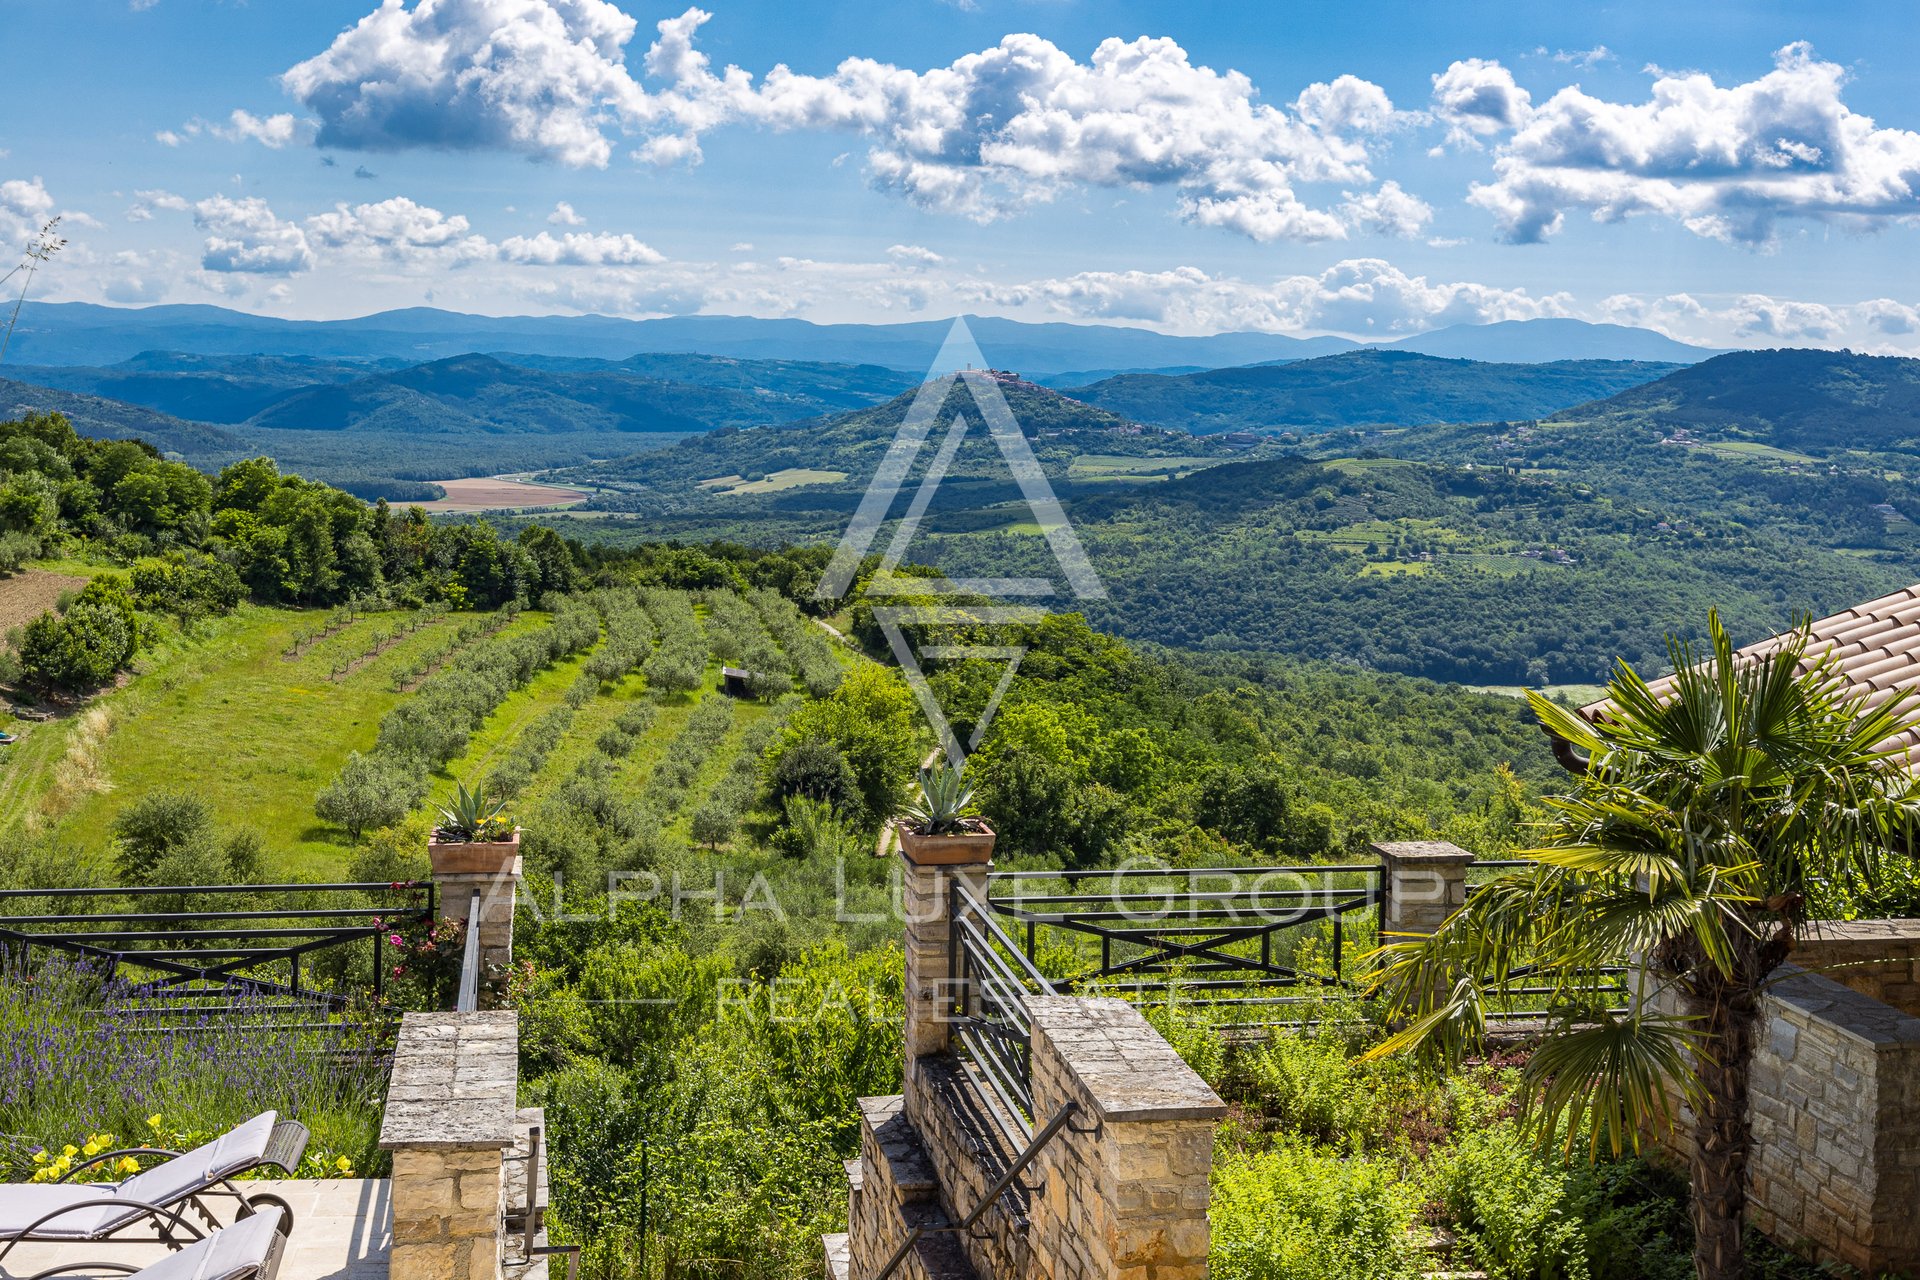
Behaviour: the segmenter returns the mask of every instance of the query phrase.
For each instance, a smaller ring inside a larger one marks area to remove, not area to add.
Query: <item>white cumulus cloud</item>
[[[580,226],[585,224],[586,219],[577,213],[569,202],[561,201],[556,203],[554,210],[547,217],[548,223],[553,225]]]
[[[1319,330],[1385,338],[1455,323],[1478,323],[1569,314],[1573,300],[1566,294],[1539,295],[1471,282],[1438,282],[1408,273],[1383,259],[1346,259],[1319,273],[1291,275],[1265,282],[1215,275],[1190,266],[1164,271],[1091,272],[1009,286],[981,286],[979,298],[1006,306],[1038,306],[1076,318],[1140,322],[1183,332]]]
[[[53,214],[55,202],[39,176],[31,179],[13,179],[0,182],[0,243],[10,251],[35,233]]]
[[[329,248],[370,254],[400,263],[437,262],[452,266],[493,257],[493,247],[484,237],[473,233],[467,217],[447,214],[404,197],[395,197],[384,201],[354,205],[340,203],[330,212],[306,218],[304,225],[311,242]]]
[[[567,233],[558,237],[543,231],[532,237],[515,236],[501,242],[497,254],[503,261],[540,265],[607,266],[641,266],[658,264],[665,260],[662,254],[630,234],[595,233]]]
[[[1517,84],[1509,70],[1497,61],[1470,58],[1453,62],[1444,72],[1432,76],[1432,108],[1434,117],[1449,127],[1448,141],[1456,145],[1479,147],[1479,137],[1520,128],[1531,113],[1531,95]]]
[[[136,189],[134,203],[128,208],[126,216],[129,221],[136,222],[150,221],[156,211],[185,212],[192,208],[191,202],[181,196],[162,189]]]
[[[209,273],[285,276],[311,270],[315,256],[301,227],[277,217],[266,201],[254,196],[236,200],[225,196],[213,196],[194,205],[195,223],[208,232],[200,264]]]
[[[235,109],[225,122],[212,123],[197,117],[189,120],[177,130],[160,130],[153,137],[168,147],[180,147],[190,139],[206,134],[229,142],[255,141],[273,150],[313,140],[312,122],[300,120],[289,112],[262,117],[241,109]]]
[[[503,150],[575,166],[605,166],[616,135],[633,138],[635,158],[655,166],[699,163],[703,136],[728,125],[854,133],[868,139],[867,172],[872,184],[928,208],[986,221],[1050,199],[1069,187],[1171,188],[1184,218],[1261,239],[1338,239],[1354,228],[1399,230],[1409,223],[1404,198],[1387,218],[1365,202],[1373,187],[1368,147],[1400,119],[1381,87],[1349,75],[1310,85],[1284,107],[1268,104],[1244,74],[1195,65],[1171,38],[1105,39],[1085,63],[1038,35],[1008,34],[997,45],[924,72],[865,58],[849,58],[827,75],[804,75],[779,64],[760,77],[734,65],[717,71],[694,39],[711,14],[696,7],[659,23],[636,76],[624,57],[636,23],[606,0],[384,0],[380,8],[283,76],[283,84],[318,120],[321,146],[383,150],[418,147]],[[1364,203],[1351,207],[1300,193],[1312,184],[1336,184]]]
[[[895,263],[910,267],[928,267],[938,265],[945,261],[942,255],[922,246],[905,244],[894,244],[886,250],[887,254]]]
[[[638,119],[645,95],[624,67],[623,48],[635,32],[636,22],[608,0],[421,0],[410,9],[402,0],[383,0],[379,8],[339,35],[327,50],[287,70],[281,83],[320,120],[319,145],[344,149],[393,150],[419,146],[455,150],[498,149],[575,166],[605,167],[613,149],[604,131],[613,121]]]
[[[1798,42],[1778,50],[1773,70],[1751,82],[1722,87],[1705,74],[1658,74],[1646,103],[1609,103],[1573,87],[1561,90],[1529,113],[1495,160],[1495,180],[1474,186],[1469,198],[1493,214],[1504,238],[1517,242],[1539,242],[1562,228],[1566,211],[1583,209],[1604,222],[1646,213],[1672,218],[1701,236],[1752,246],[1769,245],[1786,219],[1834,220],[1862,227],[1920,215],[1920,133],[1880,126],[1842,101],[1846,72]]]

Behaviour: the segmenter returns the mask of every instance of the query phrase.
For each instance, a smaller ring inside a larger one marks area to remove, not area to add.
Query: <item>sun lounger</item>
[[[268,1206],[233,1225],[213,1232],[143,1267],[121,1263],[97,1261],[64,1263],[38,1271],[22,1280],[45,1280],[49,1277],[65,1275],[129,1276],[142,1280],[275,1280],[287,1237],[285,1233],[286,1218],[279,1206]]]
[[[270,1165],[292,1173],[303,1155],[308,1138],[307,1127],[268,1110],[219,1138],[185,1153],[130,1149],[101,1153],[73,1167],[56,1183],[0,1186],[0,1262],[16,1244],[27,1241],[105,1241],[113,1239],[158,1240],[176,1249],[205,1235],[181,1215],[189,1208],[209,1227],[219,1223],[206,1201],[230,1196],[236,1203],[232,1220],[238,1222],[267,1207],[279,1210],[284,1229],[291,1229],[291,1211],[284,1201],[264,1191],[249,1195],[233,1182],[234,1177]],[[82,1170],[125,1157],[157,1156],[169,1158],[120,1182],[77,1185],[69,1180]],[[156,1235],[126,1237],[121,1234],[146,1222]]]

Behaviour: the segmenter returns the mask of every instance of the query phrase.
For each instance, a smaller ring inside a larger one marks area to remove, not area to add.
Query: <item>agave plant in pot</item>
[[[923,768],[919,775],[916,796],[903,806],[894,824],[905,856],[918,865],[958,865],[990,862],[996,836],[991,826],[976,812],[972,785],[965,778],[963,765]]]
[[[440,819],[429,839],[429,856],[434,874],[496,874],[510,871],[520,852],[520,832],[504,814],[504,801],[490,799],[479,785],[471,790],[459,783],[455,794],[446,805],[439,806]]]

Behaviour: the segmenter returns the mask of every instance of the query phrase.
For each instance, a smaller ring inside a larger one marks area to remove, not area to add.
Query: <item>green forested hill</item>
[[[1664,635],[1720,608],[1736,634],[1753,639],[1788,624],[1797,610],[1832,611],[1912,580],[1917,562],[1911,553],[1852,554],[1729,521],[1691,523],[1673,507],[1616,499],[1589,487],[1484,469],[1380,459],[1316,463],[1290,458],[1219,466],[1183,481],[1070,501],[1069,514],[1112,596],[1084,606],[1097,625],[1176,646],[1268,650],[1470,683],[1585,682],[1602,678],[1617,655],[1656,669],[1665,663]],[[1044,540],[1012,532],[946,531],[936,522],[915,553],[949,572],[1047,572]]]
[[[1693,447],[1661,442],[1667,434],[1619,415],[1372,432],[1336,431],[1312,438],[1322,462],[1276,454],[1269,443],[1248,457],[1206,437],[1140,430],[1074,400],[1012,382],[1007,393],[1113,598],[1086,606],[1099,626],[1176,646],[1279,652],[1470,683],[1585,682],[1603,678],[1616,655],[1653,668],[1665,665],[1664,635],[1720,607],[1737,634],[1754,639],[1805,612],[1828,612],[1920,577],[1920,497],[1883,454],[1825,462],[1739,441]],[[595,520],[592,534],[616,541],[651,536],[832,539],[843,529],[903,414],[905,400],[818,424],[695,438],[649,456],[579,473],[620,491],[601,505],[648,516],[643,525]],[[1047,547],[994,451],[971,440],[930,509],[909,557],[959,573],[1047,572]],[[718,484],[716,477],[786,476],[779,484]]]
[[[428,432],[494,433],[572,431],[639,432],[708,430],[715,427],[762,425],[815,414],[831,406],[803,390],[779,391],[767,387],[679,382],[617,365],[583,370],[555,370],[520,367],[486,355],[468,355],[368,376],[342,385],[317,385],[283,399],[247,420],[250,427],[397,433]]]
[[[1556,421],[1628,424],[1757,442],[1784,449],[1819,453],[1850,449],[1913,451],[1920,446],[1920,360],[1798,349],[1736,352],[1681,369],[1657,381],[1555,415]]]
[[[231,356],[150,350],[109,366],[14,366],[11,373],[23,382],[116,399],[192,420],[223,425],[237,425],[286,396],[316,385],[334,385],[405,365],[401,361],[329,360],[310,357],[251,355]]]
[[[560,473],[556,478],[612,490],[594,504],[607,510],[657,513],[693,511],[721,523],[763,511],[790,519],[814,512],[821,528],[841,524],[890,447],[918,389],[872,407],[827,418],[784,423],[766,429],[715,432],[683,440],[668,448]],[[1074,458],[1090,453],[1136,457],[1193,455],[1197,445],[1185,435],[1142,428],[1122,417],[1006,373],[997,384],[1050,478],[1065,483]],[[958,413],[970,422],[968,437],[939,490],[940,505],[978,508],[1011,488],[1010,474],[992,444],[970,396],[954,390],[942,410],[943,423]],[[1186,465],[1202,465],[1230,455],[1226,449],[1204,449]],[[779,477],[771,487],[753,488],[767,477]]]
[[[1492,364],[1372,348],[1288,363],[1227,368],[1174,376],[1131,374],[1114,377],[1066,393],[1140,422],[1198,433],[1244,430],[1317,430],[1368,424],[1399,425],[1539,417],[1661,377],[1679,366],[1639,361],[1580,360],[1538,364]]]
[[[247,443],[234,433],[204,423],[183,420],[167,414],[122,401],[0,378],[0,421],[33,413],[63,413],[82,434],[98,438],[121,439],[136,437],[205,469],[245,456]]]

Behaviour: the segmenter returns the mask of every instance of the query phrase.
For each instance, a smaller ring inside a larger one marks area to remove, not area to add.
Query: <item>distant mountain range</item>
[[[202,355],[262,355],[330,361],[419,363],[482,351],[620,360],[642,353],[696,353],[740,359],[872,364],[917,374],[930,366],[950,326],[948,319],[888,324],[819,324],[797,319],[707,316],[636,320],[599,316],[484,317],[421,307],[344,320],[297,321],[196,304],[122,308],[83,303],[39,303],[25,310],[13,340],[13,358],[33,365],[112,365],[158,349]],[[1348,339],[1244,332],[1181,337],[1141,328],[1091,324],[1033,323],[970,315],[968,322],[989,363],[1036,379],[1069,372],[1178,371],[1317,357],[1363,346]],[[1397,349],[1461,358],[1516,362],[1574,359],[1698,360],[1716,353],[1641,330],[1569,320],[1535,320],[1449,327],[1388,344]]]
[[[1142,423],[1199,434],[1245,430],[1321,431],[1350,426],[1398,426],[1536,418],[1655,380],[1684,366],[1667,363],[1595,360],[1497,364],[1439,358],[1410,351],[1368,348],[1309,360],[1214,370],[1175,376],[1124,374],[1065,393]]]
[[[1684,344],[1653,331],[1612,324],[1598,324],[1571,319],[1545,318],[1526,321],[1508,321],[1477,325],[1454,325],[1384,344],[1385,349],[1417,352],[1431,356],[1499,363],[1538,363],[1577,360],[1641,361],[1680,364],[1693,363],[1721,354],[1722,350]]]

